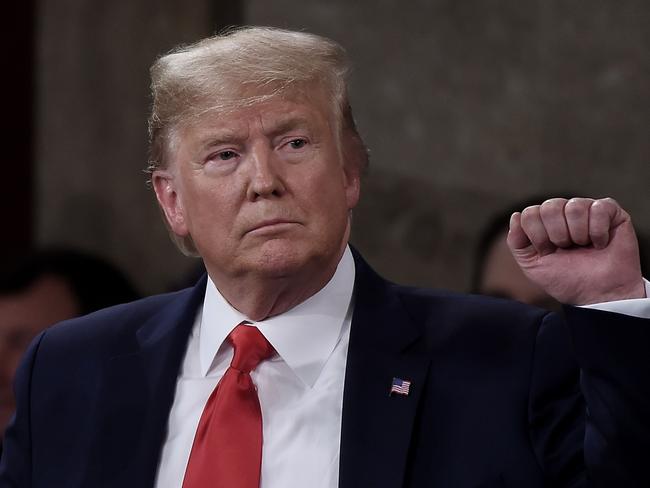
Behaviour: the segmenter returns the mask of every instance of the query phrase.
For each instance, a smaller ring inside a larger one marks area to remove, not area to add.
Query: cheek
[[[347,226],[349,211],[349,202],[348,193],[342,177],[338,176],[335,172],[331,172],[321,178],[315,178],[310,181],[307,197],[313,213],[319,216],[319,221],[327,223],[327,229],[337,232],[343,227]]]
[[[188,188],[183,197],[184,206],[186,210],[189,220],[211,218],[209,217],[225,216],[232,212],[235,200],[232,186],[213,183],[209,180],[205,180],[200,183]]]

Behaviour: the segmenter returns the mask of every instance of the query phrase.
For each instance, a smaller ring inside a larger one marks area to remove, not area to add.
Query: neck
[[[321,261],[305,265],[293,273],[277,277],[271,277],[255,275],[246,275],[233,280],[222,279],[216,274],[210,273],[211,278],[221,294],[233,307],[252,320],[259,321],[284,313],[308,299],[322,289],[332,278],[345,249],[344,245],[337,254],[325,262]]]

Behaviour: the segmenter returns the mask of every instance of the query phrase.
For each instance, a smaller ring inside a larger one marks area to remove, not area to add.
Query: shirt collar
[[[210,370],[217,352],[233,328],[244,320],[257,326],[285,362],[306,385],[313,387],[322,369],[336,346],[351,303],[355,274],[354,260],[347,246],[332,278],[321,290],[297,306],[282,314],[258,322],[251,320],[230,305],[220,293],[212,281],[208,278],[199,331],[199,349],[201,373],[205,377]]]

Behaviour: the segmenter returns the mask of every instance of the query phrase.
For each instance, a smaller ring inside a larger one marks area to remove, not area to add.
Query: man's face
[[[211,276],[217,283],[247,275],[269,278],[283,278],[299,271],[318,271],[336,264],[349,237],[349,210],[356,205],[359,195],[359,181],[357,172],[346,170],[340,156],[330,105],[319,91],[314,91],[308,97],[276,98],[223,115],[214,114],[204,116],[191,126],[178,131],[170,168],[153,174],[154,188],[173,232],[180,236],[191,236]]]
[[[0,297],[0,436],[1,436],[15,408],[12,387],[14,375],[20,360],[32,339],[46,327],[62,320],[71,318],[79,315],[79,307],[73,293],[63,280],[54,276],[44,276],[23,292]]]

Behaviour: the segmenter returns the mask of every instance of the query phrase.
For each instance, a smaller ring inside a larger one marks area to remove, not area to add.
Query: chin
[[[250,263],[255,267],[256,272],[267,277],[282,278],[290,276],[304,271],[315,266],[322,266],[322,262],[330,258],[332,253],[314,246],[302,246],[294,241],[281,239],[267,241],[261,248],[254,259],[254,263]]]

